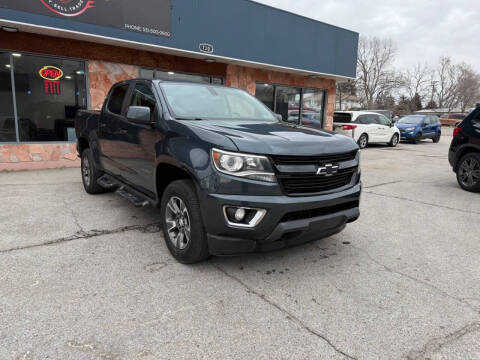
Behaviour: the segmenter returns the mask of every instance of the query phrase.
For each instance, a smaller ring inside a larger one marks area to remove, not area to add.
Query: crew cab
[[[477,107],[474,111],[463,120],[460,125],[455,128],[453,133],[453,137],[449,151],[449,161],[453,169],[457,176],[457,180],[460,186],[465,190],[472,192],[480,192],[480,107]]]
[[[261,102],[243,90],[207,84],[137,79],[117,83],[110,91],[101,111],[79,110],[75,122],[83,185],[87,193],[92,194],[113,190],[137,206],[151,205],[160,208],[160,219],[166,244],[173,256],[182,263],[195,263],[206,259],[211,255],[229,255],[271,250],[303,243],[338,233],[359,217],[359,205],[361,189],[358,145],[352,139],[326,131],[304,127],[282,121]]]
[[[334,129],[337,133],[352,137],[358,144],[361,149],[366,148],[368,144],[377,143],[385,143],[392,147],[396,147],[400,140],[400,132],[399,130],[390,119],[381,114],[368,111],[347,111],[343,112],[334,112]]]

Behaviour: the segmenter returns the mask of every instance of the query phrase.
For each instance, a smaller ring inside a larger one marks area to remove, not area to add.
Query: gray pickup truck
[[[75,122],[79,153],[82,159],[81,174],[85,189],[90,195],[113,190],[137,206],[151,205],[160,208],[160,218],[166,243],[173,256],[182,263],[195,263],[206,259],[211,255],[229,255],[277,249],[319,239],[339,232],[358,218],[361,189],[360,174],[360,155],[357,144],[350,138],[330,132],[283,122],[260,101],[242,90],[215,85],[138,79],[119,83],[113,86],[101,111],[79,111]]]

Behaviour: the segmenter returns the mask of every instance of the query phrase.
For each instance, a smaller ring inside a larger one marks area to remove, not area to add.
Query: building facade
[[[332,129],[336,82],[355,77],[358,34],[247,0],[148,0],[111,2],[106,0],[32,0],[25,2],[14,0],[0,0],[0,158],[0,170],[13,170],[79,166],[75,143],[74,119],[77,109],[100,109],[111,85],[119,81],[132,78],[151,78],[194,81],[232,86],[246,90],[287,121],[317,128]]]

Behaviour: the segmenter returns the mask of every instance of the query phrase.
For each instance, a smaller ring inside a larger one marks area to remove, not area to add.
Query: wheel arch
[[[458,166],[461,159],[466,155],[470,153],[480,153],[480,146],[476,146],[472,144],[468,144],[468,145],[463,146],[457,150],[454,170],[455,172],[458,170]]]
[[[157,199],[158,206],[160,205],[161,199],[165,190],[169,184],[177,180],[190,180],[193,182],[198,194],[198,182],[196,178],[192,172],[184,166],[179,165],[168,162],[158,163],[155,170],[155,188]]]

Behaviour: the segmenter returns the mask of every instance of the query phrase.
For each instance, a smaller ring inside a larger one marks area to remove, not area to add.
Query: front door
[[[159,113],[156,99],[153,90],[148,82],[138,81],[134,85],[128,97],[125,110],[128,111],[129,106],[136,106],[149,107],[151,111],[151,123],[143,123],[130,119],[126,115],[122,123],[122,133],[119,137],[119,141],[118,145],[122,152],[122,156],[118,159],[121,164],[122,176],[129,183],[141,189],[146,193],[154,194],[154,176],[156,152],[157,133],[156,126],[156,121]]]
[[[102,111],[99,122],[99,127],[98,131],[100,150],[100,161],[104,170],[113,175],[120,177],[124,171],[122,168],[122,158],[124,155],[123,149],[119,147],[119,142],[125,130],[122,125],[125,123],[125,105],[129,87],[129,83],[123,83],[115,86],[110,92],[107,102]]]
[[[383,115],[378,115],[377,120],[379,127],[379,134],[381,138],[382,139],[378,141],[385,142],[390,142],[391,139],[395,131],[393,127],[391,126],[391,122],[388,118]]]

